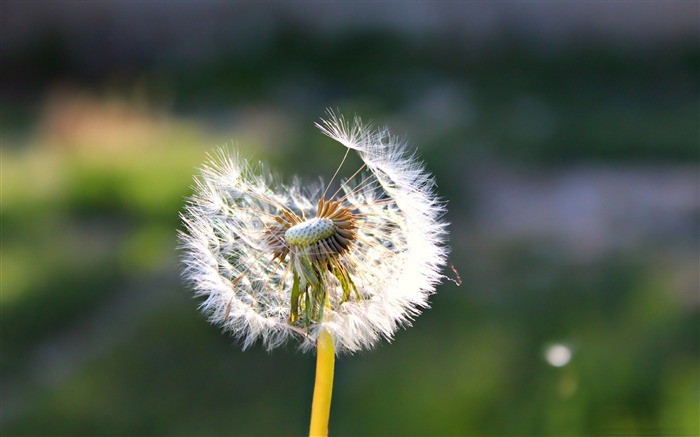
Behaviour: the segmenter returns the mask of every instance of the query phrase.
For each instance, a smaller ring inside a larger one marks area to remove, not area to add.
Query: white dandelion
[[[409,324],[428,304],[428,299],[441,279],[448,252],[444,205],[435,195],[435,181],[400,141],[386,130],[363,125],[357,117],[351,124],[329,112],[330,118],[317,125],[322,132],[347,148],[343,163],[350,149],[356,150],[364,164],[331,195],[329,186],[304,186],[297,180],[288,186],[276,181],[262,165],[252,166],[238,155],[220,151],[204,167],[182,217],[187,231],[180,236],[184,254],[184,277],[190,281],[197,294],[205,298],[201,306],[210,319],[241,340],[245,349],[260,339],[269,351],[293,337],[300,337],[302,350],[316,348],[317,367],[309,435],[327,435],[335,353],[350,353],[373,346],[382,338],[391,340],[398,327]]]
[[[212,322],[231,332],[247,348],[260,339],[269,351],[295,336],[301,339],[302,350],[316,347],[321,331],[329,332],[336,353],[350,353],[373,346],[382,338],[391,340],[400,326],[409,324],[428,304],[428,298],[444,276],[441,272],[448,254],[444,204],[436,197],[434,180],[407,149],[406,144],[384,130],[362,124],[358,117],[351,123],[329,111],[329,118],[316,125],[324,134],[358,153],[364,164],[350,179],[342,181],[336,194],[321,186],[306,186],[296,180],[287,185],[280,183],[261,165],[253,166],[238,155],[219,151],[203,168],[182,217],[187,231],[180,236],[184,254],[184,276],[192,285],[197,295],[206,298],[200,306]]]

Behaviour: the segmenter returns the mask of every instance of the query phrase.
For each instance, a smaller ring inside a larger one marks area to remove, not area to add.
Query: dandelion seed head
[[[356,150],[363,162],[362,171],[341,182],[335,194],[328,187],[307,185],[295,178],[291,184],[283,184],[261,165],[253,165],[235,153],[220,151],[211,157],[195,181],[194,192],[181,215],[186,229],[180,236],[184,262],[183,275],[202,299],[201,308],[211,321],[240,339],[245,349],[259,340],[269,351],[293,337],[301,339],[301,349],[312,349],[322,328],[331,332],[338,353],[350,353],[373,346],[382,338],[391,340],[399,327],[408,325],[428,304],[428,299],[443,277],[442,271],[448,253],[444,203],[436,197],[434,180],[407,149],[406,145],[384,129],[375,129],[357,119],[351,122],[330,112],[328,118],[317,125],[323,133],[349,149]]]

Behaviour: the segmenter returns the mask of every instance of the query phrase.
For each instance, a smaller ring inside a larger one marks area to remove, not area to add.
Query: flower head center
[[[337,230],[333,220],[326,218],[321,218],[315,217],[288,228],[284,235],[284,240],[290,245],[300,247],[307,247],[334,235]]]

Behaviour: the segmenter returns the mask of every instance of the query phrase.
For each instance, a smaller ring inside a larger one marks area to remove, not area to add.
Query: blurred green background
[[[699,94],[698,2],[269,2],[1,2],[2,290],[1,435],[6,436],[150,436],[301,435],[307,432],[315,358],[290,347],[267,354],[259,346],[245,352],[198,313],[197,302],[179,280],[176,230],[181,228],[178,217],[197,168],[216,145],[234,146],[277,169],[285,177],[330,178],[344,152],[312,127],[327,107],[375,121],[408,138],[437,179],[441,196],[448,200],[453,264],[464,280],[461,288],[447,281],[431,299],[432,307],[391,343],[338,361],[330,429],[332,435],[546,435],[699,435],[699,415]]]

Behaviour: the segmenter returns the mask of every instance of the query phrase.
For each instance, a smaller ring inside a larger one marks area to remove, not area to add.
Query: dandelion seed
[[[293,337],[301,339],[301,349],[315,348],[322,332],[329,333],[337,353],[350,353],[373,346],[382,338],[391,340],[398,327],[409,324],[428,304],[428,297],[443,278],[442,269],[447,260],[446,224],[442,219],[445,205],[436,197],[434,180],[407,150],[405,144],[384,130],[365,125],[357,118],[351,123],[329,111],[329,118],[317,125],[324,134],[360,155],[364,165],[350,179],[341,181],[338,191],[329,195],[329,186],[304,186],[298,181],[285,185],[276,180],[262,165],[254,166],[236,154],[218,151],[202,169],[194,190],[182,216],[187,231],[180,236],[184,254],[184,276],[192,285],[197,295],[204,297],[201,307],[211,320],[241,340],[245,349],[260,339],[269,351]]]

